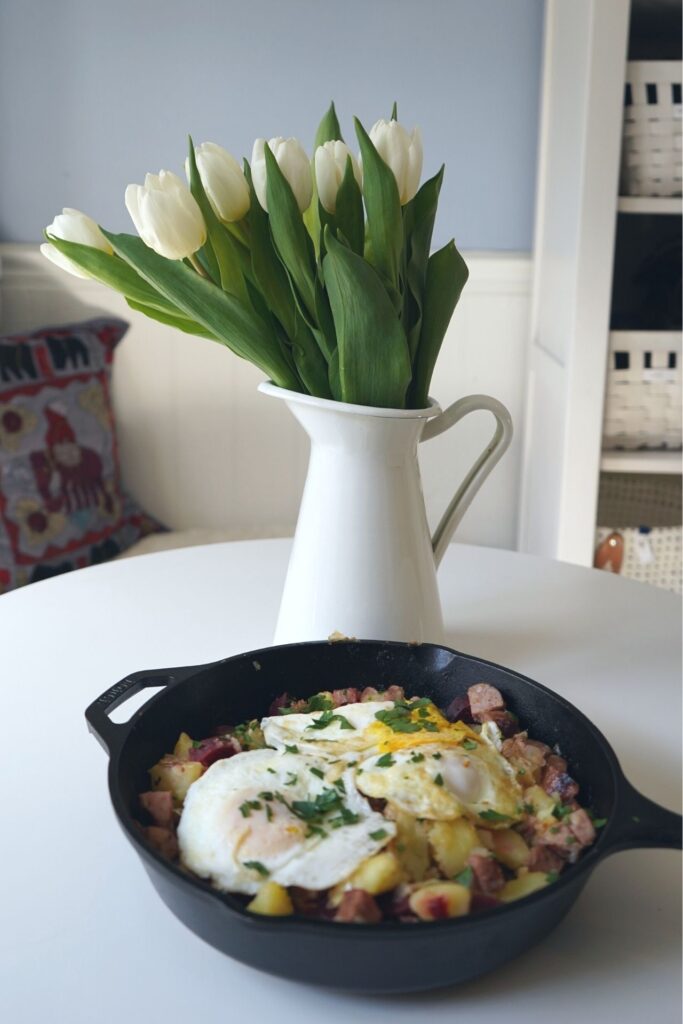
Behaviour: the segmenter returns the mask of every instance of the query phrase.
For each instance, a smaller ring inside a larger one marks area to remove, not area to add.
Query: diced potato
[[[257,894],[247,906],[248,910],[258,914],[270,916],[287,916],[293,914],[294,910],[292,902],[287,889],[272,881],[267,881],[260,888]]]
[[[392,850],[384,850],[379,853],[365,860],[350,877],[348,881],[352,888],[363,889],[371,895],[377,895],[392,890],[404,880],[404,875],[397,856]]]
[[[508,868],[515,870],[528,864],[530,851],[522,836],[510,828],[491,833],[492,839],[492,850],[497,859]]]
[[[397,831],[395,849],[402,868],[407,878],[411,881],[423,881],[431,865],[431,859],[426,827],[414,817],[390,804],[386,813],[396,822]]]
[[[182,761],[172,756],[165,756],[149,771],[152,789],[170,791],[173,795],[175,801],[181,804],[184,800],[190,785],[198,779],[204,772],[203,766],[198,762]]]
[[[469,856],[473,849],[480,845],[480,840],[473,825],[463,818],[450,821],[438,821],[430,823],[428,827],[429,840],[435,860],[443,874],[450,877],[457,875],[466,865]]]
[[[493,852],[493,832],[487,829],[476,828],[478,840],[478,845]]]
[[[409,904],[412,911],[422,920],[434,920],[457,917],[465,915],[469,912],[471,897],[469,888],[454,882],[429,882],[413,892],[409,899]]]
[[[535,816],[542,821],[546,821],[553,817],[553,812],[557,802],[539,786],[535,785],[527,789],[524,794],[524,801],[533,807]]]
[[[501,900],[505,902],[510,902],[525,897],[549,884],[546,873],[542,872],[526,872],[515,879],[508,881],[498,895]]]
[[[174,756],[181,760],[188,760],[189,750],[192,749],[193,741],[191,737],[183,731],[179,736],[174,748]]]

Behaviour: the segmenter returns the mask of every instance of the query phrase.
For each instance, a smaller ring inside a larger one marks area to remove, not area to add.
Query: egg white
[[[261,725],[267,745],[282,751],[287,746],[295,745],[300,752],[319,757],[328,756],[348,760],[358,753],[369,753],[380,748],[375,716],[377,712],[393,708],[394,701],[369,701],[342,706],[333,710],[333,720],[323,729],[317,729],[314,724],[323,717],[324,712],[298,713],[263,718]],[[371,727],[376,736],[367,734]]]
[[[380,850],[395,834],[395,826],[372,808],[355,787],[353,769],[345,769],[334,788],[332,778],[339,773],[327,761],[279,750],[263,749],[241,753],[214,763],[188,791],[178,828],[178,836],[181,864],[201,877],[209,879],[222,891],[255,894],[267,878],[284,886],[300,886],[313,891],[330,888],[349,876],[367,858]],[[355,823],[333,828],[323,822],[325,836],[307,835],[308,825],[290,809],[293,801],[310,801],[333,788],[342,790],[344,806],[359,817]],[[249,800],[261,804],[258,809],[248,808]],[[373,839],[371,833],[383,831],[381,839]],[[261,864],[262,871],[244,862]],[[272,800],[264,799],[262,793],[272,793]]]
[[[500,754],[486,744],[477,744],[473,750],[436,743],[398,749],[390,754],[392,763],[387,765],[373,755],[357,766],[356,785],[368,797],[385,799],[415,817],[436,820],[452,820],[465,814],[479,822],[481,812],[493,811],[511,821],[520,819],[522,797],[520,788]]]

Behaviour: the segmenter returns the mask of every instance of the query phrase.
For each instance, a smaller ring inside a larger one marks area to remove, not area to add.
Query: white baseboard
[[[283,405],[255,393],[261,373],[213,342],[181,334],[132,312],[121,297],[93,281],[83,281],[60,271],[42,257],[36,245],[0,244],[0,331],[5,335],[111,312],[132,324],[116,355],[113,384],[123,476],[128,488],[148,511],[173,528],[231,529],[252,536],[284,535],[293,531],[309,451],[303,433]],[[502,400],[509,408],[518,433],[511,448],[486,484],[458,530],[456,540],[510,548],[515,546],[520,465],[520,435],[525,391],[531,272],[531,260],[527,254],[465,253],[471,274],[441,351],[431,391],[443,407],[467,393],[488,393]],[[420,449],[423,482],[430,524],[435,525],[461,479],[493,430],[487,414],[478,413]]]

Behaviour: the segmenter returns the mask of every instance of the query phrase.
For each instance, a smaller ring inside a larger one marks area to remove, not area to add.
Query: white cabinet
[[[625,73],[631,6],[628,0],[547,0],[530,347],[518,544],[521,550],[584,565],[592,565],[600,472],[681,473],[681,452],[602,452],[603,413],[608,354],[617,214],[681,214],[681,198],[618,197]]]

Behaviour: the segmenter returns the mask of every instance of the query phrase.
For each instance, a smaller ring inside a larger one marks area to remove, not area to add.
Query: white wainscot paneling
[[[132,326],[116,353],[113,388],[124,483],[145,508],[173,529],[200,527],[227,530],[236,537],[287,535],[293,533],[308,457],[307,439],[283,405],[255,392],[262,374],[215,343],[176,332],[129,310],[122,298],[98,284],[66,275],[45,261],[34,246],[0,245],[1,329],[4,334],[75,321],[109,311],[127,320]],[[511,448],[477,497],[458,530],[457,540],[501,547],[515,546],[520,464],[520,434],[525,385],[531,263],[527,256],[468,253],[471,276],[447,335],[434,376],[432,394],[444,406],[467,393],[488,393],[502,400],[509,408],[518,431]],[[477,413],[420,449],[423,481],[430,523],[435,527],[456,486],[494,429],[487,413]]]

